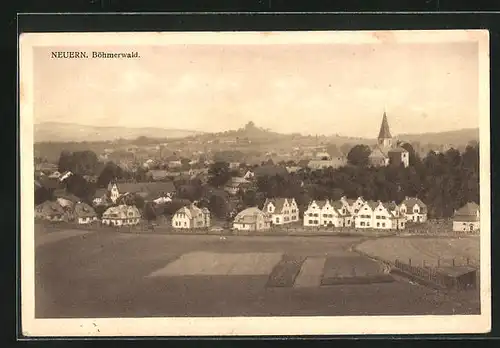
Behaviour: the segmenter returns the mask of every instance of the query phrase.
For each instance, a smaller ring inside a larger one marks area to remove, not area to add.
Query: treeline
[[[444,153],[429,152],[427,156],[422,159],[414,152],[410,153],[411,163],[409,167],[398,166],[376,167],[365,165],[350,165],[336,169],[330,168],[318,170],[303,169],[286,177],[279,176],[259,178],[257,182],[257,191],[263,193],[263,197],[294,197],[300,205],[304,208],[311,199],[339,199],[343,196],[354,198],[361,196],[369,200],[393,201],[400,203],[406,196],[417,197],[427,204],[430,218],[444,218],[451,217],[454,211],[469,201],[479,202],[479,144],[468,145],[463,153],[455,149],[450,149]]]

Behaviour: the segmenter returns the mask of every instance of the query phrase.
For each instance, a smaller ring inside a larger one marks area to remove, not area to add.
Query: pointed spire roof
[[[392,138],[389,128],[386,112],[384,111],[382,122],[379,133],[378,139],[388,139]]]

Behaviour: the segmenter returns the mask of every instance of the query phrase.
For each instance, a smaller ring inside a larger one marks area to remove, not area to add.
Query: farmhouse
[[[400,205],[400,210],[401,214],[405,216],[407,221],[417,222],[419,223],[427,221],[427,206],[419,199],[415,197],[406,197]]]
[[[176,212],[172,218],[172,227],[181,229],[186,229],[205,228],[210,226],[210,212],[205,208],[200,208],[192,204],[191,205],[182,207]]]
[[[93,208],[87,204],[82,202],[80,202],[75,204],[74,209],[74,215],[75,219],[78,224],[88,224],[92,222],[97,221],[97,215]]]
[[[136,206],[120,205],[119,206],[111,207],[106,210],[103,214],[101,219],[103,224],[111,226],[117,226],[136,225],[139,223],[141,216],[139,211]]]
[[[252,231],[265,230],[270,228],[271,224],[271,217],[266,213],[260,210],[256,207],[250,207],[238,213],[235,217],[233,223],[233,228],[237,230]]]
[[[266,200],[263,206],[263,211],[270,215],[271,215],[272,223],[278,225],[280,225],[295,222],[299,220],[299,211],[296,202],[294,198],[273,198],[271,199],[266,199]]]
[[[56,202],[52,201],[46,201],[41,204],[35,207],[35,219],[50,221],[54,222],[67,221],[68,219],[68,214],[61,205]]]
[[[474,202],[469,202],[461,208],[455,211],[453,219],[453,231],[461,231],[474,232],[480,230],[480,210],[479,205]]]

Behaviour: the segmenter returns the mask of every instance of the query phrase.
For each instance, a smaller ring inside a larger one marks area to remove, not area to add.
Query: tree
[[[70,176],[65,180],[66,188],[67,192],[72,194],[76,196],[85,202],[90,203],[95,193],[95,187],[84,179],[80,174],[74,174]]]
[[[97,187],[105,187],[113,180],[118,178],[122,178],[124,172],[122,168],[117,165],[113,162],[109,161],[105,166],[99,175],[97,181]]]
[[[360,145],[355,145],[349,152],[347,156],[348,163],[358,166],[368,166],[369,162],[369,157],[371,153],[371,150],[369,146],[362,144]]]
[[[71,171],[74,170],[75,164],[74,166],[73,156],[71,152],[65,150],[61,152],[58,163],[58,171],[62,173],[63,172],[71,170]]]
[[[227,218],[227,217],[230,212],[229,205],[227,201],[222,197],[218,195],[212,195],[210,198],[209,204],[209,208],[210,212],[214,214],[217,218],[223,219]]]
[[[209,169],[209,178],[208,180],[209,184],[215,187],[219,187],[227,183],[231,176],[229,169],[229,164],[226,162],[222,162],[218,161],[211,165]]]
[[[157,217],[157,215],[156,206],[154,202],[147,202],[144,206],[144,216],[146,220],[150,222],[151,221],[155,220]]]

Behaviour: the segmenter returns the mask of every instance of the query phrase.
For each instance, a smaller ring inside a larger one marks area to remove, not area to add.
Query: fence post
[[[409,258],[409,265],[411,266],[412,265],[411,258]]]
[[[437,263],[438,269],[440,266],[441,261],[440,258],[437,259]]]
[[[453,258],[452,261],[452,265],[454,268],[455,264],[455,258]]]

